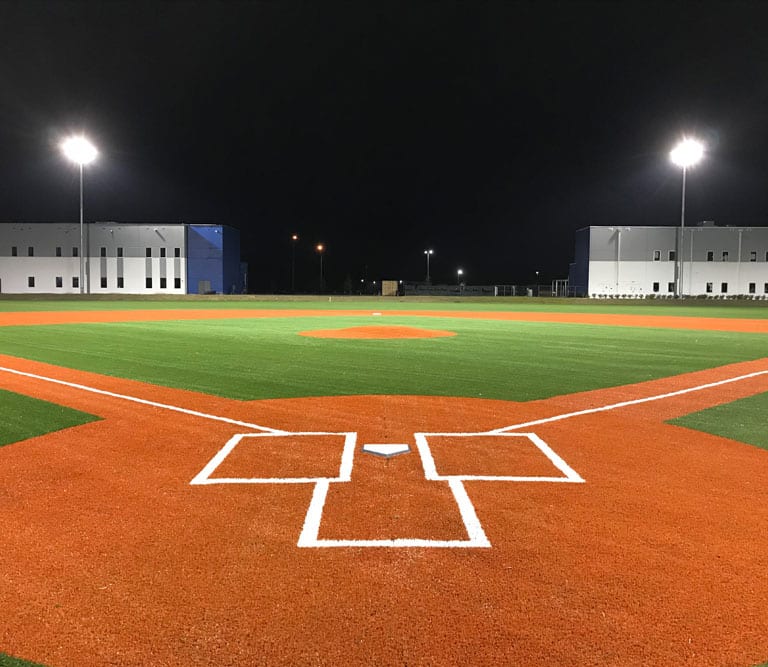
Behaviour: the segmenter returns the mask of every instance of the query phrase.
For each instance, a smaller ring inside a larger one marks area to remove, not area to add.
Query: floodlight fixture
[[[426,282],[430,284],[430,256],[434,253],[434,249],[425,249],[424,254],[426,257]]]

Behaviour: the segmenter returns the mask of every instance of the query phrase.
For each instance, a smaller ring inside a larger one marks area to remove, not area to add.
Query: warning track
[[[241,402],[0,356],[0,387],[101,416],[102,420],[0,448],[0,521],[4,535],[0,558],[0,651],[51,665],[202,665],[541,664],[752,665],[768,658],[767,555],[760,537],[768,532],[768,452],[664,423],[671,418],[768,390],[768,358],[639,384],[524,403],[439,397],[355,396]],[[428,438],[439,475],[517,472],[531,476],[552,474],[550,462],[533,448],[510,447],[515,429],[533,432],[586,481],[578,484],[495,481],[462,481],[490,548],[300,548],[297,544],[313,500],[314,484],[189,484],[236,434],[257,434],[261,448],[235,448],[217,474],[224,476],[330,476],[339,470],[338,446],[332,437],[282,449],[283,433],[355,433],[357,442],[347,482],[328,485],[317,541],[392,540],[405,536],[446,542],[466,538],[466,526],[449,482],[426,480],[415,434],[497,434],[497,440]],[[362,454],[363,443],[407,443],[412,451],[390,459]]]

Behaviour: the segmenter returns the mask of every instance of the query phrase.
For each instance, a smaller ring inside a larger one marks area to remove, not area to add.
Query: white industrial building
[[[576,232],[575,262],[571,265],[569,279],[570,293],[576,296],[605,297],[690,296],[768,298],[768,227],[746,226],[718,226],[711,222],[704,222],[692,227],[634,226],[598,226],[582,228]]]
[[[82,259],[81,266],[81,228],[79,223],[41,223],[0,223],[0,293],[19,294],[172,294],[242,292],[244,278],[240,263],[239,231],[226,226],[179,223],[135,223],[97,222],[83,224]]]

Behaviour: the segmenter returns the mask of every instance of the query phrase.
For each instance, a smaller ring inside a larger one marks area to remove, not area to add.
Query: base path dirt
[[[102,420],[0,448],[0,610],[0,651],[50,665],[503,665],[751,665],[768,660],[768,556],[761,537],[768,534],[768,451],[664,423],[672,417],[768,391],[768,358],[655,381],[525,403],[461,398],[405,396],[323,397],[242,402],[48,365],[0,355],[0,387],[100,416]],[[410,451],[387,459],[362,452],[366,443],[406,444]],[[463,546],[472,531],[487,538],[487,546]],[[396,547],[397,540],[423,540],[424,546]]]

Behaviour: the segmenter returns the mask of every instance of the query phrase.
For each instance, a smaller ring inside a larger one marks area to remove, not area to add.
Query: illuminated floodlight
[[[89,164],[95,160],[98,154],[97,150],[91,142],[83,136],[74,136],[62,141],[61,148],[65,156],[73,162],[81,166]]]
[[[674,149],[670,152],[670,158],[673,163],[679,167],[686,169],[695,165],[703,158],[704,152],[704,146],[700,141],[693,139],[685,138],[676,145]]]

